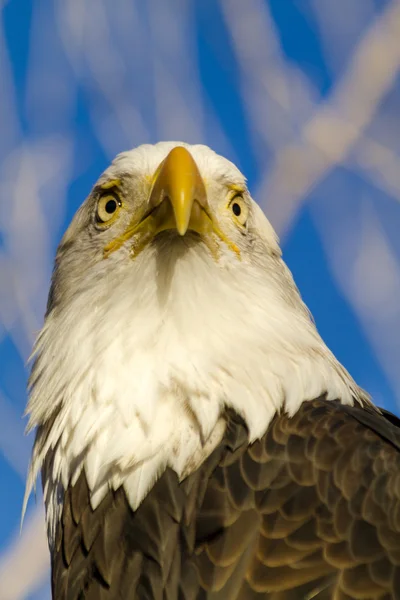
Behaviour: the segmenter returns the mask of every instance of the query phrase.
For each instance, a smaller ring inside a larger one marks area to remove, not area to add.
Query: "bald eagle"
[[[400,428],[396,417],[376,407],[324,344],[283,260],[274,230],[249,193],[243,176],[234,165],[205,146],[176,143],[141,146],[116,157],[78,211],[58,248],[45,322],[35,346],[28,407],[29,427],[37,430],[27,487],[28,496],[41,470],[52,568],[52,593],[55,600],[191,600],[400,599]]]

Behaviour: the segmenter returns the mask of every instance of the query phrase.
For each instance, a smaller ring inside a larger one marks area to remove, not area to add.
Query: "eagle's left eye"
[[[236,220],[243,226],[246,224],[248,216],[249,210],[247,204],[244,200],[241,194],[236,194],[231,200],[229,204],[229,208],[235,217]]]
[[[98,202],[97,206],[96,215],[96,219],[97,223],[102,224],[110,224],[111,220],[115,218],[122,204],[120,199],[117,194],[113,193],[114,194],[108,194],[101,196]]]

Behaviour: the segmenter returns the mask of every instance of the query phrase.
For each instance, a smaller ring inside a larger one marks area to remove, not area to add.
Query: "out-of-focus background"
[[[42,323],[54,252],[64,230],[96,179],[116,153],[142,143],[168,139],[207,144],[236,163],[247,176],[250,188],[281,236],[285,258],[327,344],[378,404],[398,413],[400,393],[400,1],[375,0],[1,0],[0,37],[0,600],[50,599],[48,560],[39,483],[37,501],[31,499],[21,534],[20,519],[25,477],[33,436],[24,437],[27,365],[32,342]]]

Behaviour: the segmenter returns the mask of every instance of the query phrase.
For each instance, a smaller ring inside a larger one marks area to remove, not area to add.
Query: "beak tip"
[[[183,237],[187,232],[188,228],[188,224],[178,224],[177,222],[176,227],[177,231],[179,235]]]

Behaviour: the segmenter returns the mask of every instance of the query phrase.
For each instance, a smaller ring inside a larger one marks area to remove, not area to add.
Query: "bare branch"
[[[350,150],[359,139],[375,113],[380,102],[392,84],[400,66],[400,4],[396,0],[379,16],[360,42],[345,74],[327,101],[323,103],[316,113],[302,128],[300,141],[291,143],[279,152],[271,172],[267,174],[259,189],[258,197],[263,198],[268,208],[268,213],[279,233],[286,231],[302,199],[335,165],[343,161]]]
[[[45,521],[42,507],[35,510],[24,527],[21,536],[18,528],[9,547],[0,557],[0,596],[2,600],[24,600],[28,594],[33,592],[43,585],[49,574],[49,554],[45,532]]]

